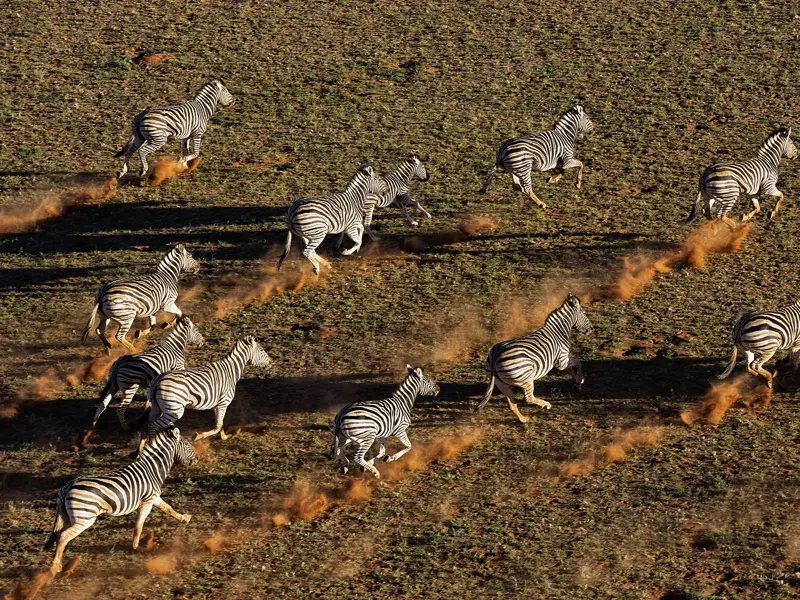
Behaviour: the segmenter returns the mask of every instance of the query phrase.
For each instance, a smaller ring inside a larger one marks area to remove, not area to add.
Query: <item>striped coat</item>
[[[540,208],[548,208],[532,191],[531,171],[546,171],[557,168],[557,172],[547,183],[556,183],[562,176],[566,169],[578,168],[576,188],[580,189],[582,184],[583,163],[574,158],[574,147],[577,137],[581,134],[590,132],[594,129],[594,125],[581,106],[576,106],[563,115],[552,130],[541,133],[510,139],[502,143],[496,154],[496,163],[489,173],[480,193],[485,195],[497,170],[502,169],[510,174],[515,188],[519,189],[532,199]]]
[[[85,530],[93,525],[98,516],[105,514],[119,516],[138,511],[132,547],[137,549],[144,522],[154,506],[181,522],[188,523],[192,517],[188,514],[179,514],[161,498],[161,488],[174,463],[189,465],[195,464],[198,458],[191,445],[182,438],[178,429],[173,427],[158,432],[144,447],[137,460],[119,470],[105,475],[80,477],[69,482],[63,486],[58,494],[55,521],[53,531],[45,545],[45,551],[57,543],[56,553],[51,568],[53,576],[61,571],[63,555],[66,545]]]
[[[109,372],[106,384],[101,394],[101,398],[91,424],[91,428],[95,427],[99,418],[106,409],[117,391],[122,391],[123,398],[117,411],[118,418],[124,430],[129,430],[125,415],[126,409],[130,404],[139,388],[146,390],[159,374],[173,370],[181,370],[185,368],[185,346],[191,345],[202,347],[204,339],[196,327],[188,317],[182,316],[176,320],[173,328],[159,345],[138,354],[122,356],[114,362]]]
[[[213,115],[217,105],[232,106],[236,100],[219,79],[213,78],[204,85],[193,100],[180,104],[163,107],[148,108],[135,117],[132,124],[132,133],[126,145],[114,157],[124,156],[124,164],[118,175],[119,179],[127,173],[131,155],[138,151],[142,165],[140,175],[144,176],[148,170],[147,156],[161,149],[172,136],[181,140],[182,152],[181,164],[185,166],[191,160],[199,156],[201,140],[208,127],[209,120]]]
[[[418,395],[437,396],[440,388],[430,379],[424,375],[421,368],[415,369],[408,365],[406,378],[390,398],[379,400],[353,403],[340,410],[334,420],[334,437],[332,458],[340,458],[343,473],[347,473],[349,462],[343,448],[352,441],[359,445],[353,461],[370,472],[378,479],[380,475],[374,464],[382,459],[390,462],[399,459],[411,449],[411,444],[406,431],[411,422],[411,412]],[[394,455],[386,457],[385,443],[390,436],[396,436],[404,447]],[[380,445],[378,454],[370,461],[365,461],[364,457],[377,438]]]
[[[707,219],[720,218],[732,226],[736,224],[726,215],[735,209],[741,191],[752,197],[753,210],[742,217],[742,221],[750,220],[761,210],[757,195],[777,196],[778,200],[767,216],[771,220],[776,215],[784,196],[777,186],[777,170],[783,158],[795,159],[799,153],[791,138],[791,129],[779,129],[771,134],[760,146],[756,157],[747,161],[736,163],[719,163],[707,168],[700,177],[697,197],[687,221],[693,221],[702,207]]]
[[[149,317],[149,328],[142,332],[145,336],[156,323],[156,313],[161,310],[181,316],[182,312],[175,304],[178,294],[178,279],[183,272],[196,272],[200,267],[183,245],[177,245],[163,258],[154,274],[134,279],[122,279],[104,283],[97,292],[94,306],[83,334],[83,341],[87,341],[95,321],[99,317],[96,333],[106,347],[110,350],[111,344],[104,335],[105,329],[112,319],[120,325],[115,336],[118,342],[133,350],[134,346],[124,338],[137,317]]]
[[[401,215],[410,226],[418,226],[418,223],[409,216],[408,207],[414,207],[430,220],[431,215],[415,200],[410,195],[409,185],[415,179],[424,182],[429,180],[429,172],[418,156],[414,155],[406,160],[392,173],[383,178],[387,189],[386,193],[375,197],[375,203],[369,207],[365,216],[364,227],[371,239],[376,240],[381,239],[371,231],[372,216],[375,208],[386,208],[393,205],[398,206],[401,210]]]
[[[513,400],[514,388],[521,388],[525,395],[526,403],[540,406],[547,409],[551,407],[550,403],[534,397],[534,382],[548,374],[554,368],[562,371],[569,368],[579,388],[584,382],[580,360],[570,357],[570,343],[571,333],[574,329],[581,333],[587,333],[591,327],[578,298],[570,293],[562,305],[551,312],[540,329],[524,336],[496,344],[490,350],[485,367],[490,379],[486,394],[475,410],[480,411],[488,402],[495,386],[506,396],[510,408],[522,423],[527,423],[531,418],[522,415]]]

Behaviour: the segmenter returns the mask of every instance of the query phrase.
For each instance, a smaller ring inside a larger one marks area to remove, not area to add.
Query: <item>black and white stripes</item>
[[[575,106],[562,116],[552,130],[541,133],[510,139],[502,143],[496,154],[496,163],[489,173],[480,194],[486,193],[497,169],[503,169],[511,175],[515,188],[519,189],[532,199],[541,208],[547,207],[534,193],[532,187],[531,172],[557,169],[557,173],[547,183],[555,183],[562,177],[564,170],[578,167],[578,174],[576,186],[580,190],[582,182],[583,163],[574,158],[574,145],[578,135],[592,131],[595,127],[581,106]]]
[[[246,365],[250,364],[260,367],[270,367],[271,359],[253,337],[245,336],[236,343],[228,355],[221,360],[188,370],[171,371],[158,376],[153,382],[148,392],[148,401],[151,406],[149,419],[147,425],[147,435],[151,435],[159,429],[175,424],[183,415],[185,409],[198,410],[214,409],[216,420],[214,429],[196,435],[195,440],[205,438],[219,433],[223,440],[228,437],[223,430],[223,420],[228,407],[234,398],[236,387]]]
[[[771,134],[759,147],[757,157],[744,162],[715,164],[705,170],[699,179],[699,189],[695,203],[687,220],[693,221],[702,205],[707,219],[718,218],[724,219],[730,224],[734,224],[727,214],[734,210],[741,191],[752,197],[753,210],[742,217],[743,222],[751,219],[761,210],[756,195],[778,196],[775,206],[767,215],[770,220],[775,216],[783,199],[783,194],[777,187],[777,171],[783,157],[793,159],[797,157],[798,151],[790,137],[792,129],[779,129]]]
[[[185,368],[185,346],[190,345],[201,347],[204,343],[204,339],[189,317],[181,316],[176,321],[173,328],[159,345],[138,354],[122,356],[114,362],[109,372],[107,382],[101,394],[101,398],[92,422],[91,427],[95,427],[98,420],[107,407],[117,391],[122,391],[123,398],[117,411],[118,417],[123,429],[127,430],[128,426],[125,417],[125,412],[140,386],[146,391],[150,384],[158,375],[171,370],[181,370]]]
[[[728,366],[724,372],[717,377],[722,380],[730,374],[736,363],[738,350],[744,351],[746,357],[748,370],[752,375],[765,377],[768,386],[772,387],[773,374],[763,368],[778,350],[789,349],[792,364],[796,369],[800,364],[800,301],[788,306],[776,309],[750,312],[739,318],[733,329],[733,339],[734,345]]]
[[[384,194],[377,196],[375,204],[370,206],[365,217],[364,224],[365,230],[373,240],[379,239],[370,229],[374,208],[385,208],[396,204],[401,210],[401,214],[408,224],[414,226],[419,224],[408,215],[408,209],[413,206],[427,218],[431,218],[430,214],[415,200],[410,195],[409,185],[414,180],[425,181],[429,180],[429,173],[419,157],[412,155],[412,157],[404,161],[395,171],[383,178],[387,188]]]
[[[364,220],[369,206],[374,200],[368,200],[368,196],[381,196],[387,192],[386,183],[378,176],[368,164],[360,166],[344,192],[323,197],[303,198],[296,200],[289,209],[286,218],[288,229],[286,244],[278,263],[278,269],[290,251],[293,233],[299,236],[305,244],[302,254],[312,263],[315,274],[320,272],[320,263],[331,265],[328,261],[316,254],[315,250],[323,241],[328,234],[346,233],[355,245],[341,254],[348,255],[355,253],[360,249],[364,227]]]
[[[411,444],[406,431],[411,421],[411,414],[417,395],[436,396],[439,392],[438,386],[424,375],[421,368],[414,368],[407,366],[408,375],[391,397],[386,399],[353,403],[340,410],[334,420],[334,435],[332,458],[340,458],[343,473],[347,473],[349,462],[343,448],[351,441],[359,444],[353,461],[370,472],[378,479],[380,475],[374,464],[385,457],[386,451],[385,446],[387,437],[396,436],[404,447],[394,455],[384,458],[388,462],[398,460],[410,450]],[[365,461],[364,457],[377,438],[380,445],[378,454],[370,461]]]
[[[132,547],[137,548],[145,520],[154,506],[181,522],[188,523],[192,517],[187,514],[179,514],[161,498],[161,488],[174,463],[193,465],[198,457],[189,443],[182,438],[178,429],[173,427],[158,432],[145,445],[139,457],[132,463],[115,472],[104,475],[80,477],[64,485],[57,496],[56,516],[53,531],[45,545],[45,551],[57,543],[55,556],[50,570],[54,575],[61,571],[64,550],[67,544],[85,530],[93,525],[98,516],[105,514],[116,516],[125,515],[138,510]]]
[[[111,344],[103,333],[111,320],[117,321],[119,328],[115,336],[118,342],[131,349],[135,347],[124,338],[137,317],[148,317],[150,325],[142,334],[147,334],[156,322],[156,312],[165,311],[179,316],[183,313],[175,304],[178,294],[178,280],[182,272],[196,272],[200,267],[183,245],[178,245],[165,255],[159,264],[156,273],[141,278],[115,280],[103,284],[97,292],[93,309],[83,334],[83,341],[87,340],[98,315],[100,319],[95,331],[105,346],[110,349]]]
[[[551,312],[540,329],[524,336],[495,344],[490,351],[484,368],[491,377],[484,397],[475,410],[481,410],[488,402],[495,386],[506,396],[510,408],[522,423],[528,422],[530,418],[522,415],[513,400],[514,388],[522,388],[526,403],[533,404],[549,409],[551,404],[534,396],[534,382],[543,377],[554,368],[562,371],[569,368],[578,386],[582,386],[583,380],[580,360],[570,357],[570,338],[573,329],[581,333],[587,333],[591,327],[578,298],[570,293],[562,305]]]
[[[148,170],[147,156],[157,151],[165,145],[170,137],[176,137],[181,140],[182,152],[181,164],[185,164],[199,155],[201,139],[208,128],[208,123],[215,110],[218,103],[224,106],[233,106],[235,99],[219,79],[213,78],[204,85],[193,100],[181,104],[164,107],[155,107],[147,109],[135,117],[132,123],[132,133],[125,146],[115,157],[125,156],[123,167],[118,174],[118,178],[124,176],[128,170],[131,155],[138,150],[142,164],[140,175],[144,176]]]

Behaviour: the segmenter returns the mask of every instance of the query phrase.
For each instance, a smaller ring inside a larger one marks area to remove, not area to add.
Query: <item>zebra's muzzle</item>
[[[435,386],[433,392],[434,392],[433,395],[435,397],[439,395],[440,390],[439,386]]]

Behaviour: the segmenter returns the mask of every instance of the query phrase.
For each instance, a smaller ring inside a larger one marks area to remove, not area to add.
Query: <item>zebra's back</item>
[[[405,414],[399,402],[392,398],[357,402],[349,405],[340,410],[334,421],[334,430],[346,438],[361,439],[369,437],[389,437],[410,424],[410,415]]]
[[[118,516],[128,514],[136,510],[143,498],[148,498],[158,491],[141,463],[133,463],[119,471],[103,475],[80,477],[69,482],[59,491],[59,500],[63,498],[65,506],[73,519],[87,519],[103,513]]]
[[[496,160],[497,164],[503,164],[508,170],[508,166],[515,167],[530,161],[534,170],[545,171],[555,168],[565,151],[572,147],[553,130],[545,132],[511,139],[504,142],[498,150]]]
[[[130,380],[138,379],[141,385],[148,386],[158,375],[167,371],[185,369],[185,360],[183,352],[180,348],[159,345],[144,352],[134,355],[126,355],[119,358],[113,367],[118,377],[125,377]]]
[[[800,344],[800,307],[794,305],[772,310],[756,311],[747,313],[738,320],[734,328],[733,336],[734,342],[747,349],[762,351],[766,349],[773,349],[777,350],[791,348]]]
[[[704,189],[709,196],[738,195],[740,189],[749,195],[756,195],[759,191],[762,184],[769,174],[757,159],[738,163],[718,163],[707,168],[701,176],[700,181],[700,187]]]
[[[324,197],[304,198],[296,200],[291,206],[287,215],[287,223],[291,229],[301,235],[313,236],[314,233],[324,231],[329,234],[342,233],[351,223],[362,221],[364,214],[364,209],[356,204],[354,200],[342,197],[338,195]]]
[[[177,287],[175,282],[162,272],[157,273],[139,278],[116,280],[108,283],[103,286],[99,303],[104,313],[109,314],[106,309],[110,309],[112,313],[115,306],[135,306],[138,314],[145,316],[154,315],[164,304],[168,299],[177,297]]]
[[[213,408],[224,393],[236,385],[233,374],[227,373],[219,364],[212,363],[188,370],[175,370],[159,375],[153,383],[153,391],[159,403],[177,403],[198,410]]]
[[[547,334],[547,330],[541,329],[526,336],[498,343],[493,346],[487,359],[486,368],[488,372],[493,373],[502,381],[511,385],[517,385],[522,382],[538,379],[545,376],[553,369],[555,360],[563,351],[558,340]]]
[[[163,107],[153,107],[140,114],[135,120],[135,125],[146,137],[163,132],[167,132],[169,136],[174,136],[182,139],[188,137],[199,127],[203,127],[207,119],[195,104],[189,103]]]

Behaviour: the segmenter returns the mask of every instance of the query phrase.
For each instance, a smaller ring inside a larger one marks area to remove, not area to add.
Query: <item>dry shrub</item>
[[[746,406],[756,406],[768,404],[771,398],[772,390],[766,386],[760,378],[755,378],[743,373],[736,376],[732,380],[715,382],[703,398],[697,405],[682,412],[680,416],[681,420],[685,425],[690,426],[699,421],[704,421],[717,426],[723,421],[728,410],[735,404],[740,401]]]
[[[157,65],[162,64],[168,60],[175,59],[176,57],[175,55],[166,53],[155,53],[143,56],[139,61],[140,66],[148,67]]]
[[[171,157],[162,157],[154,164],[150,173],[150,184],[154,186],[159,186],[169,179],[177,178],[179,176],[193,172],[198,166],[200,161],[200,157],[190,160],[185,166],[182,162]]]
[[[290,493],[281,503],[281,511],[272,517],[272,522],[277,527],[287,524],[293,520],[311,521],[326,511],[330,504],[328,496],[308,479],[299,479],[295,483]]]
[[[599,468],[603,468],[611,464],[623,461],[627,459],[631,451],[640,448],[650,448],[657,447],[664,435],[666,429],[662,426],[643,425],[626,430],[616,430],[608,444],[590,450],[583,456],[562,466],[560,472],[562,476],[573,477],[584,476]]]
[[[117,178],[112,178],[101,184],[77,187],[61,194],[52,192],[45,194],[44,198],[33,204],[21,207],[7,209],[0,212],[0,234],[9,233],[17,233],[28,229],[41,221],[60,216],[69,208],[93,201],[105,201],[110,199],[117,193]]]
[[[178,562],[177,555],[173,552],[168,552],[155,557],[145,562],[145,567],[148,572],[152,574],[167,574],[175,571],[178,567]]]

